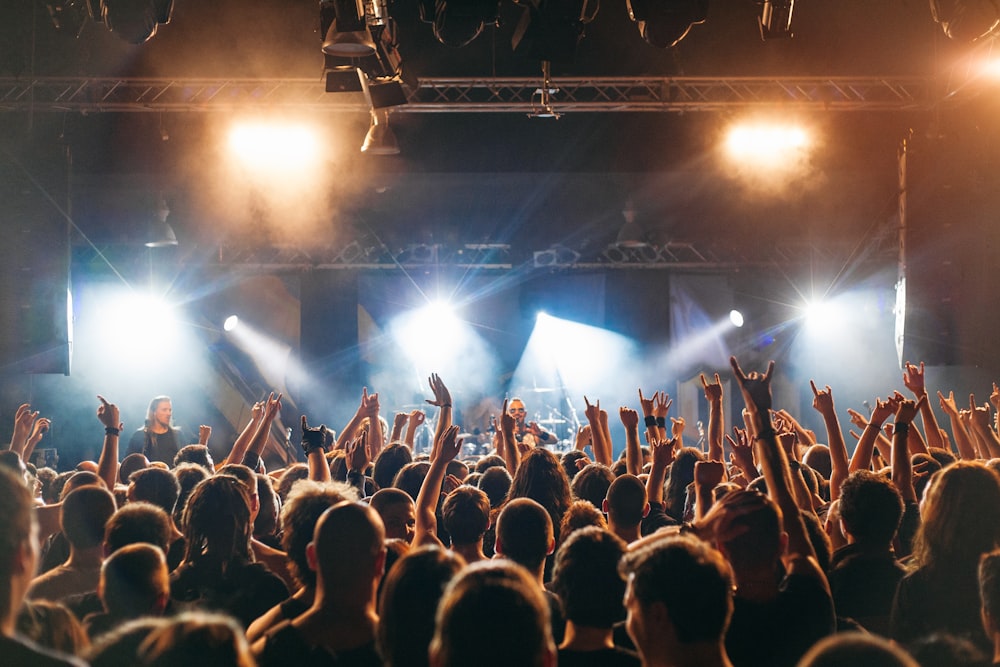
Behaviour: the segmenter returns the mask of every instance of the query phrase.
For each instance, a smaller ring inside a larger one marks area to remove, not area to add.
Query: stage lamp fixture
[[[703,23],[707,18],[708,0],[626,0],[630,18],[635,22],[643,39],[651,45],[660,48],[669,48],[674,46],[686,37],[692,26]]]
[[[423,22],[432,24],[433,34],[440,43],[455,48],[466,46],[479,36],[487,24],[499,25],[500,3],[496,0],[420,0],[419,5],[419,14]]]
[[[595,18],[599,8],[599,0],[521,0],[516,3],[522,5],[524,10],[512,37],[512,47],[515,54],[539,61],[562,63],[572,63],[575,59],[576,51],[580,41],[584,35],[585,26]]]
[[[761,14],[758,19],[758,23],[762,40],[766,41],[772,39],[793,37],[792,28],[792,17],[794,5],[794,0],[763,0]]]
[[[330,0],[321,3],[321,27],[324,31],[324,40],[322,46],[323,53],[333,56],[348,58],[363,58],[376,54],[376,45],[368,26],[365,8],[359,0]]]
[[[373,109],[371,116],[371,124],[360,151],[370,155],[396,155],[401,152],[395,136],[389,124],[388,111],[381,109]]]

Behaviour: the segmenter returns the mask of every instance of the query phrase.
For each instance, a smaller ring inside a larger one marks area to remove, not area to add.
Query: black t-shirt
[[[987,653],[992,654],[992,644],[982,628],[977,574],[974,568],[966,568],[967,572],[957,572],[955,568],[945,571],[932,571],[928,568],[921,568],[910,573],[900,580],[893,605],[890,624],[890,637],[905,645],[935,633],[947,633],[970,640]]]
[[[290,596],[286,584],[265,566],[258,563],[235,563],[228,566],[224,574],[217,568],[187,564],[181,566],[171,574],[171,597],[176,603],[178,610],[189,608],[227,613],[239,621],[244,628],[257,618]]]
[[[636,653],[617,647],[610,649],[602,649],[594,651],[579,651],[564,649],[559,649],[557,663],[561,667],[640,667],[641,661]]]
[[[140,428],[132,434],[128,444],[127,454],[139,453],[144,454],[149,461],[162,461],[172,468],[175,455],[181,447],[182,436],[179,428],[170,428],[164,433],[158,434],[144,428]]]
[[[835,617],[832,599],[819,580],[812,576],[795,574],[784,577],[778,597],[766,602],[754,602],[737,596],[734,601],[734,613],[726,637],[726,650],[734,667],[794,667],[805,652],[815,643],[835,631]]]
[[[374,640],[354,648],[334,653],[323,647],[315,646],[308,643],[297,628],[289,621],[285,621],[274,628],[265,635],[264,647],[257,659],[258,667],[284,667],[289,664],[298,667],[382,667],[383,663],[376,650]]]
[[[86,663],[72,656],[47,650],[22,637],[9,637],[0,635],[0,662],[6,667],[85,667]]]
[[[898,564],[889,550],[868,551],[856,544],[841,547],[833,554],[828,578],[838,616],[852,618],[869,631],[888,637],[890,615],[897,585],[905,574],[905,569]]]

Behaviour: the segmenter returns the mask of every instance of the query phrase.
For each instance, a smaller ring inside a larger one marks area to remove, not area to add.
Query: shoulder
[[[3,664],[8,667],[86,667],[86,663],[72,656],[50,651],[38,646],[26,639],[0,636],[0,653],[3,657]]]

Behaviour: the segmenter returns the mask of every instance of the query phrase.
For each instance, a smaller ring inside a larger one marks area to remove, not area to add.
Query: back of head
[[[506,464],[503,458],[494,454],[490,455],[484,456],[477,461],[475,467],[475,472],[483,473],[491,467],[501,467],[506,469]]]
[[[626,617],[622,602],[625,591],[625,583],[618,573],[618,564],[627,547],[624,541],[609,531],[594,527],[588,527],[575,531],[563,544],[556,553],[552,584],[554,592],[559,596],[566,619],[578,625],[599,628],[609,628]]]
[[[82,653],[89,645],[89,639],[83,626],[74,614],[64,604],[40,599],[23,602],[16,621],[16,632],[45,648],[71,655]]]
[[[76,549],[91,549],[101,546],[104,538],[106,524],[116,510],[113,496],[106,488],[95,486],[86,486],[70,492],[63,501],[61,512],[61,527],[70,545]]]
[[[548,513],[539,503],[527,498],[514,498],[502,509],[497,519],[496,534],[497,552],[533,572],[542,565],[553,546],[553,526]]]
[[[844,665],[855,667],[919,667],[918,663],[903,650],[877,635],[851,632],[833,635],[820,641],[811,648],[798,663],[798,667],[840,667]]]
[[[358,502],[342,501],[326,510],[318,520],[314,533],[315,564],[318,568],[317,581],[325,590],[340,593],[348,587],[366,589],[373,580],[381,577],[385,551],[383,525],[377,513],[367,505]]]
[[[277,536],[281,531],[280,518],[281,502],[272,484],[270,477],[257,473],[256,478],[256,492],[259,502],[259,510],[254,523],[254,535],[262,538]]]
[[[691,447],[682,447],[676,454],[673,462],[670,467],[669,475],[666,483],[664,500],[668,511],[675,519],[682,520],[684,511],[687,489],[694,480],[694,467],[697,462],[705,460],[704,454],[698,449]]]
[[[634,475],[626,474],[616,478],[607,491],[607,513],[610,521],[622,526],[629,527],[639,526],[647,510],[647,498],[644,484]]]
[[[573,498],[581,500],[586,500],[592,504],[600,510],[603,502],[607,495],[608,490],[615,478],[611,469],[601,463],[591,463],[578,472],[573,479],[571,487]]]
[[[396,474],[406,465],[412,462],[412,453],[409,447],[403,443],[393,442],[380,451],[375,461],[372,476],[377,488],[382,489],[391,487]]]
[[[170,519],[162,509],[149,503],[141,502],[132,502],[117,510],[110,518],[105,526],[104,545],[106,553],[110,554],[127,545],[141,543],[152,544],[165,552],[169,549],[172,533]]]
[[[558,460],[553,453],[545,449],[536,447],[523,457],[515,472],[509,494],[510,498],[529,498],[541,504],[552,517],[553,523],[557,524],[572,501],[569,481]]]
[[[255,663],[243,632],[233,619],[227,616],[193,612],[179,615],[165,625],[155,630],[143,641],[138,650],[138,656],[145,667],[189,667],[193,665],[224,665],[228,667],[253,667]]]
[[[1000,476],[980,463],[963,461],[954,464],[934,475],[926,491],[921,510],[921,524],[915,537],[913,554],[918,565],[936,568],[956,574],[974,573],[981,554],[990,552],[1000,546]]]
[[[825,479],[829,480],[832,472],[832,462],[829,447],[822,444],[816,444],[809,447],[803,456],[802,462],[821,475]]]
[[[26,467],[20,456],[15,452],[9,449],[0,451],[0,469],[10,472],[16,475],[22,475],[26,472]]]
[[[139,646],[155,631],[168,625],[169,621],[162,618],[147,617],[128,622],[107,633],[100,635],[84,655],[87,662],[92,667],[118,667],[135,663]]]
[[[751,567],[767,567],[776,565],[782,554],[782,517],[779,509],[772,499],[756,491],[735,491],[728,494],[719,501],[720,507],[726,510],[722,517],[718,528],[719,534],[733,534],[732,538],[719,543],[720,548],[738,571],[742,566]]]
[[[215,475],[197,485],[188,500],[182,519],[182,529],[186,542],[184,561],[191,563],[206,559],[222,563],[249,560],[252,531],[249,496],[244,484],[237,479],[228,475]]]
[[[453,552],[436,546],[424,546],[409,552],[393,565],[386,576],[380,596],[379,614],[380,618],[377,637],[379,652],[388,667],[422,667],[428,664],[428,652],[414,649],[429,645],[434,633],[436,609],[446,587],[464,565],[464,560]]]
[[[442,505],[442,516],[444,525],[451,538],[453,545],[458,546],[476,544],[484,535],[490,524],[490,502],[486,494],[480,489],[466,485],[462,485],[457,488],[446,497]]]
[[[286,500],[289,493],[296,482],[303,480],[308,479],[309,473],[307,464],[301,463],[296,463],[286,468],[279,479],[276,490],[283,504]]]
[[[305,585],[313,585],[315,581],[315,572],[310,568],[306,552],[308,544],[312,541],[316,525],[320,517],[327,509],[345,500],[355,500],[358,494],[354,488],[340,483],[322,483],[308,480],[298,482],[293,487],[282,509],[282,546],[288,557],[294,575],[299,582]]]
[[[983,555],[980,560],[978,574],[980,600],[983,613],[988,616],[991,622],[1000,630],[1000,550]]]
[[[133,473],[129,479],[130,491],[130,498],[135,501],[148,502],[162,508],[168,514],[172,513],[180,492],[180,486],[172,471],[151,467]]]
[[[14,473],[0,468],[0,517],[4,517],[0,524],[0,590],[5,590],[9,585],[18,552],[30,540],[35,539],[33,528],[35,521],[32,496],[23,479]],[[0,595],[0,619],[4,619],[10,611],[7,607],[10,595]]]
[[[733,608],[733,581],[731,571],[722,554],[698,539],[680,536],[662,540],[628,553],[621,563],[621,574],[628,580],[629,596],[635,599],[643,611],[656,603],[663,604],[677,639],[682,644],[721,642],[724,637]]]
[[[555,650],[551,635],[548,605],[539,588],[524,570],[513,564],[502,561],[484,561],[469,566],[449,585],[438,607],[435,633],[430,646],[431,664],[437,667],[508,667],[512,666],[539,667],[553,662]],[[517,639],[512,641],[497,641],[497,637]]]
[[[512,482],[512,478],[505,467],[494,466],[483,472],[478,482],[478,487],[486,494],[489,499],[491,508],[499,507],[507,498]]]
[[[888,546],[894,537],[901,521],[904,507],[902,498],[895,486],[881,475],[865,470],[860,470],[849,475],[842,485],[840,499],[840,514],[845,530],[859,543],[877,546]]]
[[[133,453],[126,456],[121,462],[119,470],[119,481],[123,483],[127,483],[133,473],[139,470],[149,467],[150,463],[146,456],[140,453]]]
[[[392,486],[406,492],[415,502],[419,492],[420,488],[426,475],[430,468],[430,464],[425,461],[416,461],[407,464],[398,472],[393,481]]]
[[[195,486],[212,475],[200,465],[188,463],[182,463],[173,469],[173,473],[179,484],[179,494],[175,503],[174,509],[171,515],[178,526],[188,499]]]
[[[207,446],[199,444],[191,444],[181,447],[175,455],[173,462],[174,468],[182,463],[191,463],[199,465],[209,471],[214,471],[214,462]]]
[[[133,617],[159,614],[165,606],[170,593],[169,574],[163,550],[149,544],[132,544],[117,550],[102,564],[99,591],[106,610],[117,617]]]
[[[571,483],[580,470],[576,462],[587,458],[586,454],[579,450],[574,449],[566,452],[560,457],[560,462],[567,476]]]
[[[607,522],[603,514],[588,501],[582,500],[575,500],[563,516],[558,532],[560,541],[564,543],[574,531],[590,526],[606,529],[608,527]]]
[[[87,486],[99,486],[102,488],[106,488],[100,477],[95,473],[88,471],[79,471],[71,473],[63,485],[60,494],[60,499],[64,500],[68,494],[77,489]]]

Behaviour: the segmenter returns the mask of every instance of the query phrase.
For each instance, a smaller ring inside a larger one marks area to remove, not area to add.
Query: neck
[[[483,551],[482,545],[484,540],[481,537],[476,543],[472,544],[457,545],[453,543],[451,548],[456,553],[463,557],[467,564],[469,564],[480,561],[488,560]]]
[[[564,640],[558,648],[579,651],[594,651],[614,648],[612,628],[601,628],[579,625],[567,619],[565,629]]]
[[[156,434],[161,434],[166,433],[169,429],[169,427],[164,425],[159,422],[154,422],[149,428],[150,431]]]
[[[716,643],[701,643],[681,645],[676,645],[652,658],[642,655],[642,661],[643,667],[733,667],[720,641]]]
[[[374,640],[378,621],[373,595],[369,595],[367,600],[359,599],[358,595],[324,595],[321,588],[317,588],[312,607],[304,614],[297,619],[293,623],[311,643],[328,647],[334,650],[340,650],[357,647]]]
[[[88,549],[77,549],[71,546],[70,556],[66,562],[67,566],[73,568],[89,568],[100,567],[103,561],[103,547],[100,546]]]
[[[638,540],[642,537],[640,527],[640,525],[632,526],[625,526],[610,520],[609,517],[609,529],[616,535],[628,544]]]

